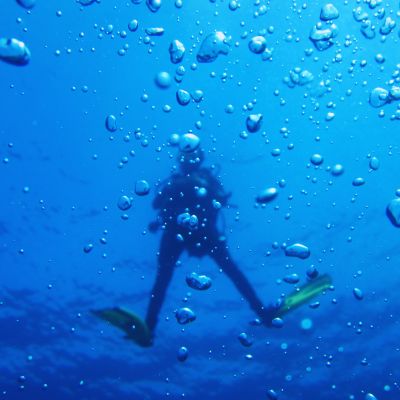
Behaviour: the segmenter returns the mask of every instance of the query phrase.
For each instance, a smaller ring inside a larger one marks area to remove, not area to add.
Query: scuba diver
[[[95,315],[111,323],[124,331],[127,338],[144,347],[152,346],[153,337],[163,303],[177,263],[182,253],[186,250],[190,256],[199,257],[208,256],[212,258],[221,270],[231,281],[255,313],[262,324],[270,327],[274,319],[303,304],[322,291],[327,289],[331,283],[326,275],[314,281],[312,287],[309,283],[280,303],[272,306],[264,306],[246,277],[231,257],[224,235],[218,229],[218,218],[222,207],[229,207],[228,203],[231,193],[225,191],[222,184],[213,173],[211,169],[202,166],[204,159],[204,150],[198,149],[191,152],[181,152],[178,157],[180,171],[173,174],[160,189],[156,195],[152,205],[159,213],[156,221],[149,224],[149,229],[152,233],[162,228],[162,236],[158,256],[158,269],[144,321],[135,314],[125,309],[118,307],[93,311]]]
[[[173,175],[163,189],[156,196],[153,203],[153,208],[159,210],[159,219],[150,226],[151,231],[155,229],[157,224],[161,225],[163,231],[158,258],[158,271],[146,316],[146,322],[150,330],[154,332],[160,310],[162,306],[168,286],[172,278],[175,266],[184,249],[192,256],[200,258],[207,255],[212,258],[219,267],[233,283],[243,297],[261,320],[268,320],[264,307],[251,285],[238,266],[231,258],[223,233],[218,230],[218,219],[221,207],[227,206],[232,193],[227,193],[218,179],[214,176],[209,168],[202,167],[204,156],[204,150],[198,150],[191,153],[182,153],[178,157],[180,172]]]

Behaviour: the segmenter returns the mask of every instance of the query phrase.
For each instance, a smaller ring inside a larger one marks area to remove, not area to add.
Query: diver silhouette
[[[263,322],[270,322],[272,314],[263,304],[247,279],[233,260],[229,252],[227,243],[223,234],[218,229],[218,219],[221,208],[227,206],[231,193],[225,192],[223,186],[210,169],[202,166],[204,159],[204,150],[200,149],[190,153],[181,153],[178,158],[180,172],[174,173],[163,187],[158,192],[153,202],[153,208],[159,210],[158,221],[149,225],[150,231],[155,231],[158,227],[162,227],[163,231],[158,257],[158,269],[145,320],[150,331],[154,332],[162,305],[177,262],[182,252],[186,250],[190,256],[201,257],[210,256],[236,287],[243,298],[247,301],[251,308]],[[181,214],[186,214],[189,218],[186,224],[179,223]]]
[[[144,347],[152,346],[155,331],[161,309],[177,263],[184,250],[191,256],[198,257],[210,256],[231,281],[258,317],[261,325],[274,326],[274,321],[305,303],[331,286],[331,278],[326,274],[312,280],[296,290],[289,296],[279,299],[275,304],[264,306],[249,281],[233,260],[229,252],[227,242],[223,234],[218,228],[218,219],[222,207],[227,207],[231,193],[225,191],[222,184],[209,168],[202,167],[204,159],[204,150],[198,149],[191,152],[183,152],[178,155],[179,172],[174,173],[162,184],[155,197],[152,205],[158,212],[157,219],[149,224],[149,231],[156,232],[159,228],[163,231],[158,254],[158,265],[156,277],[151,293],[145,320],[126,309],[120,307],[92,310],[93,314],[126,332],[126,338]],[[276,326],[280,327],[283,321],[279,320]]]

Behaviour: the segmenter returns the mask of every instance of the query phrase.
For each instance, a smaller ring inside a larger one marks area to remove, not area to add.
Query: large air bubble
[[[310,251],[308,247],[304,245],[299,243],[294,244],[286,247],[285,250],[285,255],[290,257],[294,257],[302,259],[307,259],[310,255]]]
[[[205,275],[198,275],[197,273],[193,272],[191,274],[186,277],[186,282],[190,288],[197,290],[202,291],[206,290],[210,288],[212,284],[212,279]]]
[[[185,53],[185,48],[183,44],[178,40],[173,40],[170,44],[169,49],[170,59],[173,64],[177,64],[181,62],[183,60]]]
[[[389,102],[390,101],[389,92],[389,91],[383,88],[379,87],[378,87],[374,89],[373,89],[370,94],[369,101],[370,105],[377,108],[382,106]]]
[[[328,21],[330,20],[337,19],[339,16],[339,12],[335,6],[331,3],[328,3],[322,7],[320,14],[320,19],[324,21]]]
[[[4,61],[10,64],[18,66],[23,66],[28,64],[31,58],[31,54],[24,42],[18,40],[13,38],[9,39],[5,38],[0,38],[0,60]]]
[[[181,136],[180,135],[179,143],[179,147],[182,152],[189,153],[197,149],[200,143],[200,138],[196,135],[192,133],[187,133]]]
[[[17,0],[17,3],[21,6],[26,9],[31,9],[35,6],[36,2],[36,0]]]
[[[220,54],[227,55],[230,49],[230,46],[226,37],[223,32],[218,31],[212,34],[209,34],[203,41],[197,54],[197,62],[207,63],[215,61]]]
[[[395,227],[399,227],[400,229],[400,198],[396,198],[392,200],[391,200],[387,207],[386,212],[387,215],[390,221]]]
[[[196,319],[196,315],[195,314],[190,308],[184,307],[185,308],[181,308],[175,312],[175,316],[178,323],[184,325],[182,324],[187,324],[194,321]]]

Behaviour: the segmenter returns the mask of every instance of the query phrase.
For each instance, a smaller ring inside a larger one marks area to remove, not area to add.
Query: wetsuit
[[[181,174],[174,174],[166,185],[159,191],[154,200],[152,207],[159,210],[159,218],[162,225],[163,231],[158,257],[158,269],[155,283],[152,289],[150,302],[147,310],[146,321],[150,331],[154,332],[162,305],[177,262],[184,249],[192,256],[201,257],[206,255],[210,256],[230,279],[258,316],[265,321],[268,317],[262,303],[247,279],[240,270],[229,254],[225,240],[217,228],[217,220],[220,207],[226,205],[230,195],[224,191],[222,185],[208,168],[199,168],[185,176]],[[191,229],[178,223],[178,216],[185,212],[198,218],[198,225]]]

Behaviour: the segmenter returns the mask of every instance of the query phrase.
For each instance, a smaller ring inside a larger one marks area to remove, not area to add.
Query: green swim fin
[[[283,304],[274,312],[274,317],[281,317],[291,311],[303,305],[321,293],[327,290],[332,284],[332,280],[329,274],[326,274],[314,279],[302,286],[297,290],[293,293],[288,296],[283,300]]]
[[[152,335],[145,321],[135,314],[128,310],[120,307],[111,308],[91,311],[94,315],[106,321],[125,332],[125,339],[130,340],[143,347],[148,347],[152,346]]]

